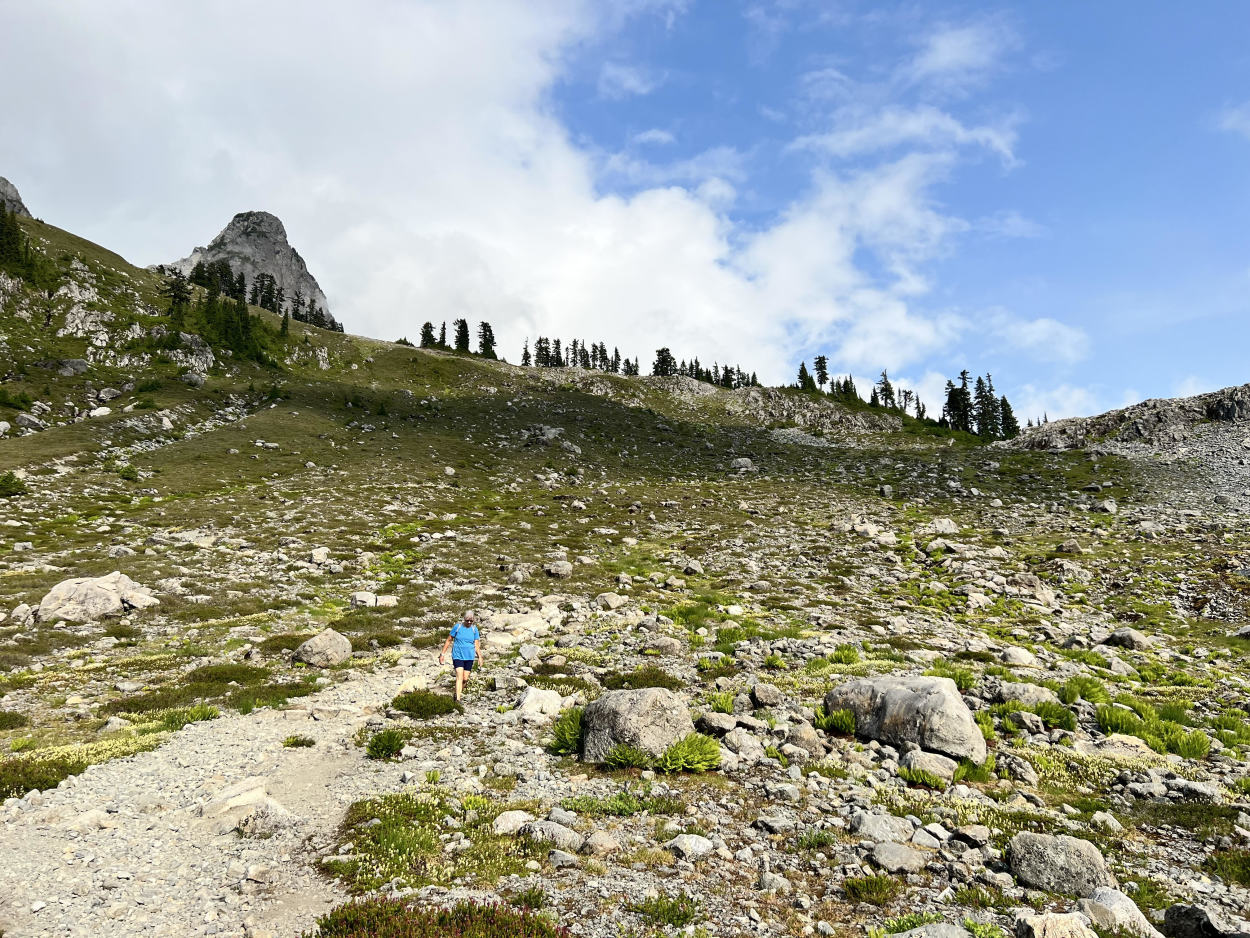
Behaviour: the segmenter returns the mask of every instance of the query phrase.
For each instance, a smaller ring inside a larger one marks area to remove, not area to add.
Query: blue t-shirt
[[[453,639],[452,652],[452,660],[471,660],[476,658],[474,643],[480,639],[480,631],[476,625],[466,625],[461,621],[452,626],[451,635]]]

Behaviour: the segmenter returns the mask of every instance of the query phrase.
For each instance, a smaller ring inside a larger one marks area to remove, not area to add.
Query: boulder
[[[706,856],[714,850],[714,846],[711,840],[700,835],[686,833],[679,835],[664,844],[665,848],[681,859],[693,860]]]
[[[1015,938],[1097,938],[1096,933],[1089,927],[1088,920],[1079,913],[1044,913],[1035,915],[1025,914],[1017,919],[1015,925]]]
[[[148,590],[118,571],[100,577],[74,578],[57,583],[41,600],[37,614],[41,621],[67,620],[78,622],[90,622],[106,616],[119,615],[131,610],[140,610],[160,603]]]
[[[911,839],[914,831],[913,824],[905,818],[890,815],[861,812],[851,816],[851,832],[861,838],[871,840],[878,843],[885,842],[905,843]]]
[[[929,773],[949,782],[953,780],[955,771],[958,767],[959,763],[952,759],[938,754],[921,750],[913,750],[904,754],[900,761],[900,766],[913,770],[923,771]]]
[[[582,835],[554,821],[545,820],[530,822],[522,826],[518,831],[519,835],[536,843],[549,845],[559,850],[563,850],[574,854],[580,851],[584,843]]]
[[[1120,935],[1132,935],[1138,938],[1161,938],[1160,934],[1149,922],[1130,897],[1117,889],[1103,886],[1096,889],[1086,898],[1080,900],[1076,905],[1076,910],[1083,914],[1096,926],[1108,932]]]
[[[1220,912],[1195,905],[1185,904],[1177,904],[1169,907],[1164,914],[1163,933],[1170,938],[1250,938],[1250,933],[1242,931],[1224,921]]]
[[[978,764],[983,763],[986,757],[985,739],[952,680],[948,678],[913,676],[865,678],[851,681],[830,691],[824,701],[826,712],[848,708],[855,714],[857,735],[895,745],[907,743],[957,759],[968,759]]]
[[[535,820],[532,814],[522,810],[510,810],[499,813],[492,823],[492,831],[497,836],[515,835],[527,824]]]
[[[971,938],[970,933],[963,927],[954,923],[939,922],[925,925],[896,934],[892,938]]]
[[[1147,650],[1153,645],[1152,640],[1140,631],[1129,627],[1124,627],[1116,630],[1103,640],[1102,644],[1136,650]]]
[[[529,715],[555,716],[559,714],[562,704],[562,698],[558,691],[533,687],[526,687],[521,693],[514,706],[514,710],[520,714]]]
[[[926,855],[920,851],[906,845],[892,842],[884,842],[875,845],[872,854],[872,858],[875,864],[888,872],[902,872],[915,873],[923,870],[927,862]]]
[[[583,757],[587,762],[601,763],[611,749],[619,744],[629,745],[658,758],[671,745],[695,730],[686,702],[674,692],[660,688],[644,688],[635,690],[610,691],[588,704],[583,711]]]
[[[351,657],[352,649],[350,641],[343,635],[332,629],[327,629],[307,640],[297,647],[293,655],[294,660],[318,667],[328,667],[342,663]]]
[[[1016,834],[1009,843],[1008,852],[1012,872],[1023,885],[1051,892],[1088,898],[1099,887],[1114,887],[1116,883],[1097,847],[1089,841],[1065,835],[1051,835],[1024,831]]]

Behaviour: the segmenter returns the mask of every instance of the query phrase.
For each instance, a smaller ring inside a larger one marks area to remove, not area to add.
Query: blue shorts
[[[474,659],[453,659],[453,665],[454,669],[461,670],[468,672],[473,670],[474,663]]]

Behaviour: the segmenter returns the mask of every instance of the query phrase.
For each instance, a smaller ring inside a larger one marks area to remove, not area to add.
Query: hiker
[[[464,686],[468,681],[475,663],[481,660],[480,651],[480,631],[476,624],[476,617],[474,611],[467,611],[462,622],[454,624],[439,654],[440,666],[444,663],[448,650],[451,649],[453,666],[455,671],[455,701],[461,701]]]

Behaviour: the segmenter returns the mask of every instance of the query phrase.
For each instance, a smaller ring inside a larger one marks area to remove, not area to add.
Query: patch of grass
[[[285,633],[270,636],[259,642],[257,647],[266,654],[277,654],[283,651],[293,650],[316,633]]]
[[[121,640],[132,640],[142,637],[142,631],[133,625],[114,622],[106,625],[103,631],[106,636]]]
[[[511,906],[489,903],[461,902],[447,909],[438,908],[404,899],[375,897],[342,904],[319,918],[315,931],[301,933],[303,938],[439,938],[566,938],[568,931],[533,911],[534,906],[519,902]]]
[[[304,735],[290,735],[283,740],[283,746],[286,748],[310,748],[315,746],[315,740],[311,737]]]
[[[595,699],[601,692],[601,688],[582,678],[563,674],[537,674],[527,677],[527,683],[531,686],[558,691],[564,697],[579,695],[588,701]]]
[[[611,673],[604,676],[602,682],[604,687],[611,690],[626,689],[637,689],[655,687],[671,690],[677,690],[685,687],[685,682],[661,668],[653,665],[645,665],[627,673]]]
[[[975,938],[1007,938],[1007,933],[997,924],[990,922],[978,922],[967,916],[963,922],[964,928]]]
[[[516,893],[509,897],[509,903],[514,907],[536,911],[542,909],[546,903],[546,894],[542,887],[535,885],[527,888]]]
[[[976,684],[978,679],[976,673],[966,668],[957,667],[945,662],[935,662],[924,674],[928,676],[944,677],[952,680],[961,692],[970,691]]]
[[[159,723],[162,729],[173,733],[192,723],[215,719],[220,715],[220,710],[215,706],[204,704],[197,704],[192,706],[183,708],[177,708],[165,711],[159,715]]]
[[[981,710],[976,712],[974,719],[986,742],[996,739],[997,735],[994,723],[993,714],[986,710]]]
[[[389,882],[413,888],[429,885],[449,885],[455,880],[491,885],[501,876],[524,873],[527,860],[547,855],[545,849],[532,846],[525,838],[495,837],[491,824],[503,810],[534,809],[533,803],[512,803],[496,797],[469,795],[459,798],[443,788],[430,791],[409,790],[355,803],[348,811],[339,836],[354,843],[354,852],[350,858],[330,858],[323,862],[326,869],[341,878],[354,894],[375,890]],[[464,849],[445,854],[443,839],[451,822],[469,843]]]
[[[645,899],[641,902],[630,905],[629,910],[640,914],[656,925],[664,925],[674,928],[683,928],[695,922],[701,916],[701,907],[697,900],[684,894],[673,897],[663,895]]]
[[[648,786],[637,793],[627,787],[608,796],[583,795],[566,798],[560,803],[566,810],[592,817],[614,816],[625,817],[645,812],[655,815],[676,815],[684,812],[686,805],[682,799],[668,795],[652,795]]]
[[[957,784],[962,782],[984,784],[995,780],[996,758],[994,754],[990,753],[983,764],[979,765],[967,759],[961,760],[953,775],[953,781]]]
[[[242,685],[254,684],[265,680],[269,675],[268,669],[242,664],[225,663],[201,666],[184,675],[183,680],[193,684],[225,684],[236,683]]]
[[[54,788],[65,778],[79,774],[90,765],[152,749],[163,740],[159,735],[128,736],[91,743],[71,745],[47,749],[24,751],[0,760],[0,800],[14,796],[21,796],[34,789],[43,790]]]
[[[1004,910],[1012,907],[1014,903],[998,889],[992,889],[974,886],[964,886],[955,891],[953,901],[955,905],[978,909],[992,909]]]
[[[797,845],[800,849],[809,850],[817,850],[840,843],[840,837],[832,830],[813,828],[809,828],[802,833],[797,841]]]
[[[718,742],[710,737],[696,732],[689,734],[670,746],[655,763],[655,768],[659,771],[667,773],[686,772],[700,773],[716,769],[720,764],[720,747]]]
[[[836,664],[847,665],[852,665],[858,663],[860,659],[860,655],[856,646],[848,644],[841,644],[828,656],[828,660]]]
[[[552,740],[549,747],[552,752],[559,755],[577,755],[580,751],[583,732],[582,723],[583,710],[579,707],[572,707],[561,712],[552,725]]]
[[[370,738],[366,746],[366,754],[368,758],[376,760],[384,760],[395,759],[412,737],[406,729],[392,727],[377,732]]]
[[[849,900],[856,902],[864,902],[879,906],[884,906],[898,897],[903,889],[901,881],[884,874],[873,874],[865,876],[847,878],[843,883],[843,888]]]
[[[465,708],[451,697],[424,690],[414,690],[396,696],[391,703],[392,707],[415,719],[429,719],[454,713],[463,713]]]
[[[734,708],[735,694],[731,691],[723,691],[708,694],[707,699],[709,709],[714,712],[730,715],[734,714]]]
[[[1232,835],[1239,809],[1232,805],[1210,804],[1188,801],[1169,802],[1135,801],[1126,819],[1137,826],[1162,827],[1173,827],[1199,838]]]

